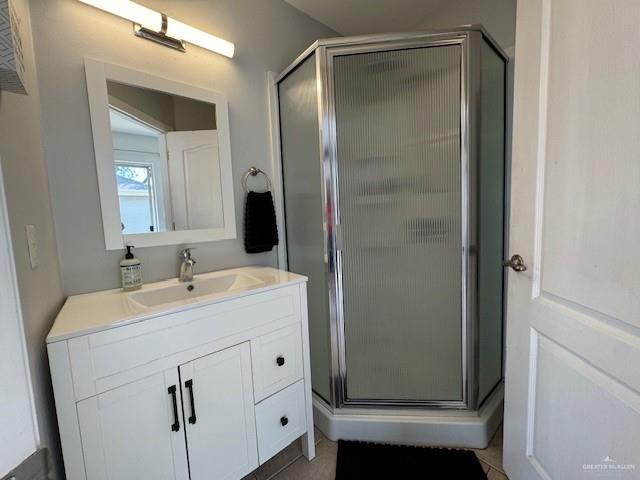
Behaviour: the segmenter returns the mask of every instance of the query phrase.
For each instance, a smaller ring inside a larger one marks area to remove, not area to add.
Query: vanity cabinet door
[[[191,480],[237,480],[258,467],[257,447],[251,366],[250,346],[247,342],[198,359],[181,366],[180,371],[183,398],[186,434],[189,453]]]
[[[189,480],[181,401],[181,393],[178,370],[174,368],[125,385],[79,402],[77,406],[85,465],[88,480]]]

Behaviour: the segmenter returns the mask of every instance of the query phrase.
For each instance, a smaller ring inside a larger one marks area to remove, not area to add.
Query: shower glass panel
[[[341,267],[346,399],[358,401],[459,401],[463,400],[462,347],[462,226],[464,222],[461,202],[463,179],[461,164],[461,45],[439,46],[333,56],[333,77],[335,96],[335,117],[337,188],[341,237]]]
[[[478,258],[478,326],[479,352],[479,400],[482,401],[493,389],[502,377],[503,323],[503,279],[504,271],[502,264],[504,246],[505,164],[505,87],[506,65],[498,53],[484,40],[482,44],[481,88],[480,156],[479,169]]]
[[[307,287],[312,381],[314,390],[327,401],[331,399],[330,378],[329,300],[324,248],[322,174],[319,158],[319,134],[317,102],[315,57],[309,57],[278,85],[280,112],[282,160],[284,184],[286,231],[289,269],[294,272],[302,272],[310,278]]]

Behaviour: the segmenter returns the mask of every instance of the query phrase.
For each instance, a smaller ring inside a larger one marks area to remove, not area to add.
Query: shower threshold
[[[478,411],[436,409],[366,408],[357,408],[351,407],[333,408],[315,394],[313,399],[314,423],[326,437],[333,441],[341,439],[409,445],[472,448],[486,448],[502,421],[503,413],[504,387],[502,382],[487,399]]]

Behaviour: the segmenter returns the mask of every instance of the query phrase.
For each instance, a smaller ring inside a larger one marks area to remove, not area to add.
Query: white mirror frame
[[[85,70],[92,128],[106,250],[122,249],[127,245],[134,245],[140,247],[187,244],[236,238],[235,213],[227,99],[224,94],[170,80],[124,67],[85,58]],[[215,104],[218,135],[224,226],[219,228],[159,232],[124,235],[121,230],[121,220],[116,181],[114,172],[113,147],[107,86],[107,80],[176,95]]]

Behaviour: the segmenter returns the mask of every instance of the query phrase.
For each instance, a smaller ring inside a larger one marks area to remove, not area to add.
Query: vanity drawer
[[[303,375],[302,341],[300,324],[296,324],[251,340],[252,367],[253,375],[255,398],[256,403],[301,379]]]
[[[71,339],[68,344],[76,400],[80,400],[136,380],[190,360],[252,339],[292,324],[300,325],[300,304],[299,287],[293,286],[256,294],[215,304],[201,306],[185,311],[160,316],[141,322]]]
[[[264,400],[256,406],[256,424],[257,428],[259,463],[262,464],[268,460],[274,455],[306,432],[305,404],[304,381],[299,381],[276,394]]]

